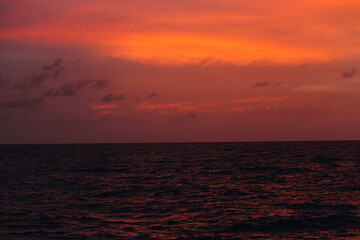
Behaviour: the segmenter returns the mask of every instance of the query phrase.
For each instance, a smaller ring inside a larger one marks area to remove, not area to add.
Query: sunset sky
[[[0,143],[55,143],[233,141],[342,140],[360,140],[360,0],[243,0],[239,1],[201,0],[87,0],[58,1],[42,0],[0,0]]]

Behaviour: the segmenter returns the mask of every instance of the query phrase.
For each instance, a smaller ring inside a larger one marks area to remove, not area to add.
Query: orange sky
[[[155,63],[170,64],[198,63],[205,59],[236,64],[247,64],[258,61],[283,64],[297,64],[310,61],[320,62],[355,58],[360,49],[360,9],[360,3],[356,1],[287,1],[283,0],[271,1],[168,1],[111,1],[76,1],[68,2],[38,1],[2,1],[5,8],[2,15],[1,39],[11,41],[38,42],[56,45],[85,45],[90,47],[95,54]]]
[[[196,0],[189,1],[141,0],[134,1],[110,0],[99,1],[91,0],[57,1],[43,0],[0,0],[0,127],[7,130],[1,142],[103,141],[107,142],[150,141],[197,141],[355,139],[360,139],[360,110],[357,106],[360,102],[360,2],[355,0],[297,0],[293,1],[277,0],[246,0],[242,1]],[[21,125],[30,133],[25,136],[17,130]],[[36,130],[43,125],[48,126],[47,131]],[[60,131],[62,139],[56,141]]]

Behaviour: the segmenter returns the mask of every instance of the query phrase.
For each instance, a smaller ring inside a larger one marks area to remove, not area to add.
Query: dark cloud
[[[342,72],[341,74],[343,78],[350,78],[354,75],[358,73],[358,70],[355,68],[350,69],[352,70],[347,70]]]
[[[256,88],[268,86],[270,85],[270,82],[268,81],[264,81],[266,82],[259,82],[253,85],[252,88]]]
[[[82,79],[75,83],[67,83],[63,85],[58,89],[54,89],[52,88],[46,91],[45,94],[47,96],[72,96],[76,95],[80,91],[86,89],[100,89],[104,88],[109,85],[107,80],[83,79]]]
[[[148,98],[152,98],[159,97],[158,93],[155,92],[151,93],[148,97]]]
[[[283,84],[285,82],[279,82],[277,83],[273,83],[272,87],[273,86],[274,87],[278,87],[278,86]]]
[[[87,80],[92,80],[93,82],[94,83],[90,85],[89,88],[98,89],[102,89],[107,87],[109,83],[108,80],[95,80],[89,79]]]
[[[7,81],[0,75],[0,89],[6,88],[8,86],[9,82]]]
[[[17,109],[30,108],[39,105],[43,100],[43,98],[39,97],[31,98],[21,97],[16,98],[18,99],[12,100],[5,100],[1,102],[0,103],[0,109]]]
[[[253,85],[251,88],[255,88],[268,87],[277,87],[285,82],[281,82],[273,83],[269,81],[264,81],[266,82],[259,82]]]
[[[308,64],[304,63],[299,65],[298,64],[297,69],[303,68]]]
[[[35,73],[29,76],[28,77],[25,82],[25,87],[37,88],[38,87],[42,86],[43,83],[49,80],[54,80],[58,79],[59,75],[63,72],[64,68],[64,62],[61,58],[57,58],[51,65],[44,65],[41,72],[39,73]]]
[[[125,100],[126,99],[125,97],[125,93],[119,94],[115,94],[111,93],[109,94],[104,96],[102,99],[104,102],[121,101]]]

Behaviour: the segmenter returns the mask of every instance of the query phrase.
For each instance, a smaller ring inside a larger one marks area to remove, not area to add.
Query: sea
[[[0,145],[0,239],[158,239],[360,239],[360,141],[329,141],[323,142],[178,143],[114,144],[4,145]]]

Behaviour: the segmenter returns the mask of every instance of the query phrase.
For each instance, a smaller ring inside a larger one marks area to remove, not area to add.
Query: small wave
[[[70,172],[77,173],[118,173],[120,172],[123,173],[128,171],[125,169],[115,169],[99,168],[96,168],[92,169],[71,169]]]
[[[278,233],[308,231],[336,231],[350,229],[357,229],[360,223],[360,218],[355,216],[347,215],[331,215],[323,217],[295,218],[281,219],[274,221],[268,218],[260,218],[253,220],[236,223],[227,230],[230,232],[259,232]]]
[[[290,209],[297,210],[313,210],[317,211],[322,210],[344,211],[348,211],[355,210],[359,209],[356,206],[348,204],[326,204],[306,203],[296,203],[294,204],[282,203],[280,204],[276,204],[273,206],[278,206]]]

